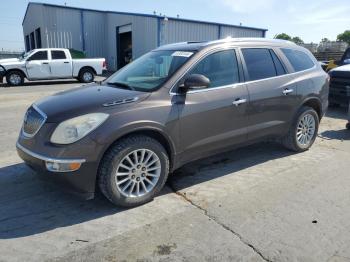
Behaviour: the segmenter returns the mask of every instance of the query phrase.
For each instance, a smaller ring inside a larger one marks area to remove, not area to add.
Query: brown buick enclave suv
[[[97,187],[113,203],[124,206],[135,206],[149,201],[161,190],[167,179],[169,173],[189,162],[256,141],[274,138],[291,150],[299,152],[309,149],[317,136],[319,123],[328,105],[329,78],[309,51],[290,42],[264,39],[231,39],[210,42],[189,42],[163,46],[146,54],[120,70],[101,83],[87,85],[50,96],[34,103],[27,111],[17,144],[17,149],[20,156],[28,165],[41,174],[88,198],[92,198]]]

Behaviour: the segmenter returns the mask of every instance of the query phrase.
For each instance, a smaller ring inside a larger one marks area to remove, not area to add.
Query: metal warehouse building
[[[134,59],[155,48],[161,45],[177,42],[190,41],[201,41],[214,40],[229,37],[265,37],[266,29],[247,27],[176,18],[153,15],[84,9],[72,7],[62,6],[40,3],[29,3],[22,23],[26,49],[27,51],[36,48],[54,47],[63,48],[72,48],[78,50],[84,51],[88,57],[102,57],[106,58],[110,69],[116,69],[122,66],[124,62],[123,54],[128,48]]]

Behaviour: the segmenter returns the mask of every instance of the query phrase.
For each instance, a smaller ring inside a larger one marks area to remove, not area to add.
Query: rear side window
[[[242,49],[243,56],[245,61],[250,81],[257,80],[273,77],[285,73],[284,69],[281,63],[277,57],[272,50],[261,48],[248,48],[246,49]],[[272,58],[274,54],[275,58]],[[276,62],[276,67],[275,65]]]
[[[273,60],[276,70],[277,75],[281,75],[286,74],[286,71],[284,67],[279,59],[273,50],[270,50],[271,55],[273,59]]]
[[[307,54],[301,51],[290,49],[282,48],[282,51],[288,59],[295,71],[297,72],[309,69],[313,67],[314,65],[314,63]]]
[[[209,55],[202,60],[191,70],[189,74],[200,74],[206,76],[210,81],[210,88],[228,85],[234,84],[239,82],[239,77],[238,64],[235,50],[226,50],[224,51],[220,51]]]
[[[66,59],[66,56],[64,51],[51,51],[52,60],[57,60]]]
[[[48,55],[47,51],[38,51],[29,58],[30,61],[41,60],[48,60]]]

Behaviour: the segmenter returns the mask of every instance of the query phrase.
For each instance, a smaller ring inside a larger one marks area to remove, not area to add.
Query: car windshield
[[[139,58],[114,74],[105,81],[105,83],[121,88],[127,88],[139,91],[150,92],[159,87],[167,81],[184,63],[188,61],[193,54],[193,52],[183,51],[152,51]]]
[[[24,53],[20,56],[20,60],[24,60],[25,59],[32,54],[35,50],[32,50],[26,53]]]

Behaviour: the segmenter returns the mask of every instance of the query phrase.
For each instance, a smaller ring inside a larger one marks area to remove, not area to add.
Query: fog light
[[[51,171],[52,172],[70,172],[78,170],[81,166],[81,163],[77,162],[63,163],[56,162],[52,162],[46,161],[46,166],[47,170]]]

